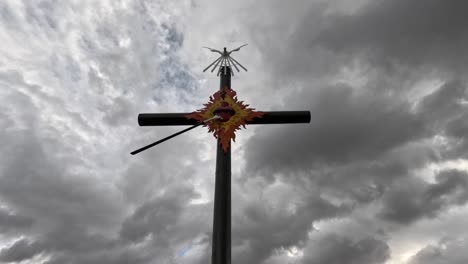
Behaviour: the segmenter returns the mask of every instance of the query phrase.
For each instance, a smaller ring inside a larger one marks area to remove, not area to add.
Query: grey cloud
[[[396,222],[404,224],[411,223],[423,217],[434,217],[451,206],[465,204],[468,200],[468,176],[465,172],[453,170],[443,171],[436,176],[436,183],[430,184],[415,178],[411,178],[395,183],[386,194],[382,197],[383,210],[377,215],[385,220]]]
[[[155,85],[155,90],[165,90],[169,91],[174,90],[184,91],[179,94],[181,103],[186,104],[194,103],[195,91],[200,87],[194,76],[192,76],[190,69],[182,63],[180,57],[178,56],[178,52],[182,47],[184,39],[184,34],[178,29],[176,25],[171,25],[161,24],[162,31],[166,33],[166,40],[169,46],[169,48],[163,52],[167,57],[161,61],[160,74],[161,78]],[[157,93],[152,98],[157,101],[163,100]]]
[[[40,30],[57,30],[60,23],[59,19],[60,17],[60,10],[57,5],[54,1],[45,1],[34,4],[36,3],[31,3],[24,6],[27,19],[29,23],[36,25],[42,29]]]
[[[298,169],[309,168],[318,163],[328,163],[332,164],[357,161],[365,159],[376,158],[388,151],[425,135],[425,126],[422,119],[411,112],[408,105],[382,96],[358,93],[350,87],[342,85],[325,87],[317,91],[295,96],[300,96],[300,102],[308,102],[312,115],[311,123],[306,125],[285,125],[281,127],[262,129],[267,131],[253,136],[247,143],[246,157],[248,169],[258,169],[272,167],[276,169]]]
[[[2,173],[0,180],[0,192],[2,199],[10,206],[31,216],[36,223],[26,235],[36,233],[37,241],[33,243],[20,242],[4,252],[2,256],[5,261],[16,261],[20,259],[28,259],[43,251],[53,255],[61,251],[68,255],[67,259],[73,259],[73,256],[82,254],[82,252],[91,252],[115,247],[115,242],[101,235],[93,235],[88,233],[97,227],[103,234],[109,231],[115,223],[114,218],[119,216],[117,209],[120,205],[115,201],[107,199],[111,193],[97,183],[80,180],[69,174],[55,162],[46,156],[42,145],[37,142],[34,134],[23,135],[25,140],[19,149],[18,153],[11,152],[9,166]],[[20,218],[16,224],[20,226]],[[61,178],[68,175],[68,179]]]
[[[104,249],[99,251],[95,251],[90,254],[82,254],[84,255],[75,254],[71,255],[69,252],[57,254],[52,255],[48,261],[44,262],[44,264],[97,264],[101,263],[104,264],[126,264],[131,263],[140,264],[151,263],[154,256],[148,251],[139,248],[135,248],[127,247],[129,248],[109,249]]]
[[[466,172],[457,170],[447,170],[439,173],[436,177],[436,183],[431,185],[430,188],[428,188],[426,196],[429,200],[437,199],[439,197],[443,197],[448,200],[448,204],[463,205],[468,199],[468,175]]]
[[[343,263],[356,264],[373,264],[384,263],[390,256],[390,247],[383,241],[372,237],[368,237],[357,240],[340,236],[336,234],[328,234],[323,237],[315,241],[311,241],[309,247],[305,249],[305,254],[301,263],[308,264],[320,264],[324,263],[331,264],[339,264]]]
[[[449,263],[447,257],[443,256],[442,249],[432,246],[427,246],[421,250],[414,256],[411,259],[409,263],[414,264],[426,264],[431,263],[438,264]]]
[[[54,227],[54,229],[49,232],[45,233],[37,240],[42,245],[44,249],[53,255],[61,252],[68,254],[71,259],[75,255],[91,255],[95,252],[118,249],[123,245],[118,243],[118,241],[110,237],[104,232],[92,232],[90,227],[87,225],[83,225],[79,223],[62,223]]]
[[[137,246],[112,235],[106,235],[91,232],[88,226],[76,224],[62,224],[49,233],[45,233],[38,238],[34,243],[29,243],[22,257],[26,259],[33,257],[32,253],[28,255],[27,252],[43,252],[44,255],[49,257],[48,264],[57,263],[65,263],[76,264],[87,263],[91,264],[102,263],[123,263],[148,263],[156,257],[163,257],[168,255],[167,248],[156,248],[147,243],[142,245]],[[33,247],[34,251],[30,248]]]
[[[466,247],[468,246],[467,242],[465,238],[460,238],[458,239],[442,239],[439,243],[435,245],[431,245],[427,246],[422,249],[415,255],[409,260],[408,264],[443,264],[447,263],[454,264],[462,264],[468,262],[468,255],[466,251]]]
[[[321,187],[321,191],[325,194],[331,195],[336,198],[352,202],[357,207],[371,204],[379,201],[393,183],[398,181],[402,181],[411,176],[411,171],[424,167],[430,162],[437,160],[433,148],[422,142],[420,143],[410,143],[392,150],[376,159],[365,160],[361,162],[354,162],[341,166],[330,166],[320,167],[309,173],[294,174],[284,176],[287,180],[296,184],[303,184],[307,183],[316,185]]]
[[[3,126],[5,127],[26,126],[37,129],[38,121],[38,116],[34,116],[33,113],[38,112],[38,109],[44,110],[45,106],[50,107],[57,111],[60,110],[57,114],[64,114],[69,122],[81,129],[93,131],[93,129],[88,120],[83,117],[82,113],[75,112],[66,107],[65,101],[51,93],[47,92],[48,87],[42,86],[26,81],[23,73],[16,70],[7,70],[3,71],[0,71],[0,82],[9,92],[5,99],[12,103],[6,105],[4,111],[11,114],[5,117],[11,120]]]
[[[172,47],[174,49],[180,48],[183,44],[184,38],[184,36],[182,32],[178,31],[175,25],[171,25],[171,26],[164,24],[162,24],[162,28],[166,31],[167,31],[167,35],[166,37],[167,41]]]
[[[432,93],[424,97],[418,105],[418,110],[433,133],[446,137],[450,143],[443,149],[440,152],[442,158],[447,160],[456,159],[463,157],[467,157],[468,137],[468,129],[467,125],[468,115],[468,110],[467,105],[462,102],[468,98],[468,93],[467,84],[461,81],[451,81],[442,85]]]
[[[445,150],[443,153],[445,159],[449,159],[454,158],[452,159],[464,158],[464,159],[468,158],[468,122],[467,124],[468,116],[468,111],[465,111],[457,117],[448,122],[445,130],[446,134],[453,143],[450,148]]]
[[[147,263],[157,255],[159,260],[172,253],[168,243],[172,239],[179,238],[177,228],[173,224],[177,222],[182,211],[190,199],[198,197],[192,188],[183,183],[170,187],[177,179],[169,176],[164,185],[157,187],[166,192],[165,196],[140,206],[133,215],[123,222],[121,237],[115,237],[115,230],[119,227],[128,204],[117,195],[114,190],[104,186],[102,182],[80,179],[66,171],[62,166],[70,165],[67,161],[59,162],[51,156],[45,155],[45,146],[38,141],[37,135],[27,133],[21,138],[25,138],[15,152],[11,152],[8,163],[0,178],[0,193],[3,201],[7,202],[9,206],[28,213],[38,222],[32,231],[40,233],[37,244],[43,251],[52,256],[51,263],[121,263]],[[132,249],[131,245],[148,235],[153,234],[154,238],[149,247]],[[189,235],[197,234],[196,228],[188,222],[185,229]],[[134,187],[141,190],[142,186],[135,183]],[[135,176],[130,169],[128,177]],[[154,172],[149,169],[146,175],[150,175]],[[207,228],[197,231],[205,232]],[[139,177],[131,180],[141,180]],[[165,167],[159,166],[160,171]],[[156,184],[163,184],[162,180]],[[25,159],[28,163],[24,164]]]
[[[466,138],[468,134],[468,117],[467,112],[459,116],[459,117],[455,118],[448,122],[446,129],[446,134],[450,136],[458,139],[462,139],[466,140]]]
[[[4,263],[19,262],[24,260],[29,259],[42,252],[43,250],[41,246],[37,242],[32,242],[26,239],[22,239],[17,241],[11,246],[9,248],[5,248],[0,251],[0,262]]]
[[[298,202],[297,207],[293,212],[288,211],[285,207],[290,205],[293,201],[287,201],[287,195],[283,201],[285,205],[278,208],[267,208],[266,204],[258,202],[251,202],[245,205],[240,214],[234,219],[238,219],[233,224],[233,258],[239,263],[262,263],[276,251],[289,248],[295,246],[302,247],[307,240],[307,232],[312,229],[312,223],[321,219],[325,219],[338,217],[347,213],[350,208],[343,206],[337,206],[322,198],[311,193],[304,196],[302,201]]]
[[[443,130],[447,123],[457,117],[462,113],[468,113],[460,101],[468,97],[467,88],[467,84],[458,80],[454,80],[445,83],[433,92],[425,97],[419,102],[418,109],[420,113],[434,129]]]
[[[4,209],[0,209],[0,231],[2,232],[17,231],[31,227],[34,222],[32,218],[25,216],[13,213],[9,211]]]
[[[8,155],[3,155],[1,161],[0,184],[0,197],[7,207],[13,209],[18,215],[2,211],[1,218],[2,228],[18,228],[16,234],[10,232],[5,234],[27,237],[10,247],[2,251],[2,261],[18,261],[22,259],[28,259],[41,252],[46,252],[53,255],[57,252],[67,252],[69,258],[81,251],[90,250],[94,247],[99,248],[110,248],[109,242],[104,243],[99,235],[84,235],[94,229],[98,229],[105,234],[111,229],[119,215],[123,205],[110,197],[115,195],[115,191],[98,181],[89,181],[86,175],[76,175],[70,168],[76,164],[80,164],[83,160],[72,155],[63,154],[57,155],[63,151],[60,136],[54,137],[54,129],[49,130],[41,124],[40,119],[33,114],[40,112],[34,101],[40,99],[48,101],[49,97],[41,93],[39,86],[28,86],[20,74],[3,73],[2,81],[8,84],[9,93],[8,98],[13,105],[7,104],[6,118],[9,122],[2,123],[1,138]],[[30,88],[33,92],[33,97],[12,88],[17,86]],[[14,112],[8,110],[8,105],[17,107]],[[83,249],[83,245],[89,246]]]
[[[462,10],[466,9],[466,3],[459,1],[446,2],[435,0],[426,1],[380,0],[378,1],[353,1],[352,7],[345,8],[346,1],[297,1],[286,8],[276,1],[270,2],[267,6],[263,3],[252,4],[251,9],[263,9],[269,16],[245,16],[250,38],[262,51],[262,68],[270,74],[274,87],[268,89],[278,89],[283,86],[290,87],[299,82],[302,87],[310,87],[314,79],[333,78],[345,68],[359,69],[366,78],[374,71],[378,72],[380,83],[376,89],[381,86],[382,79],[391,77],[392,81],[408,81],[412,79],[423,79],[434,75],[444,79],[456,77],[464,78],[464,69],[468,62],[465,47],[468,42],[466,25],[468,21]]]
[[[59,220],[71,223],[75,222],[101,224],[105,223],[117,213],[117,203],[113,202],[109,196],[113,190],[97,184],[71,176],[64,178],[63,176],[68,174],[64,167],[59,166],[59,160],[55,160],[49,156],[41,143],[37,141],[36,135],[29,133],[20,134],[16,136],[22,136],[24,140],[17,147],[15,152],[10,153],[10,163],[2,172],[0,180],[0,194],[3,200],[13,205],[17,208],[53,221]]]
[[[425,1],[413,1],[395,0],[393,1],[370,1],[355,13],[350,15],[334,14],[324,18],[323,26],[315,37],[311,38],[306,27],[299,31],[300,38],[311,46],[320,45],[328,49],[353,55],[361,53],[371,62],[383,66],[389,66],[393,63],[400,64],[408,64],[412,66],[422,66],[441,67],[447,70],[460,70],[468,63],[465,48],[468,41],[466,25],[468,20],[463,11],[468,7],[465,1],[455,1],[447,2],[435,0]]]
[[[127,120],[131,117],[134,117],[130,114],[134,113],[130,110],[132,109],[131,101],[124,97],[117,97],[107,104],[101,106],[100,109],[102,112],[106,113],[103,119],[106,123],[112,126],[119,125],[122,121]]]
[[[171,194],[165,196],[144,204],[135,210],[135,211],[129,218],[124,221],[120,233],[123,238],[132,241],[137,242],[142,239],[151,234],[157,239],[159,243],[163,243],[168,239],[168,234],[174,229],[184,206],[194,194],[192,190],[184,188],[174,188],[174,189],[165,190]]]

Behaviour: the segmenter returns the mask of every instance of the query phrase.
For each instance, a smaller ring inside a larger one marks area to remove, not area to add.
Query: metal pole
[[[198,121],[194,119],[188,119],[186,116],[192,113],[143,113],[138,115],[138,122],[140,126],[181,126],[194,125],[198,123]],[[264,113],[263,117],[255,119],[251,121],[247,121],[246,124],[252,125],[259,124],[273,124],[304,123],[310,123],[311,117],[310,111],[260,111]]]
[[[212,264],[231,264],[231,151],[230,146],[225,153],[218,139],[217,146],[216,174],[215,183],[215,193],[214,204],[212,250]],[[231,68],[224,66],[225,69],[221,69],[220,82],[220,90],[226,87],[231,88]]]

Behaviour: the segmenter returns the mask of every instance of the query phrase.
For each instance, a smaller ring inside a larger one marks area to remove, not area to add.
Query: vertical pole
[[[218,139],[217,146],[216,174],[215,183],[214,214],[213,219],[212,257],[211,262],[213,264],[231,264],[231,153],[230,144],[227,151],[225,153]],[[231,71],[230,67],[225,66],[220,69],[220,90],[226,87],[231,88]]]

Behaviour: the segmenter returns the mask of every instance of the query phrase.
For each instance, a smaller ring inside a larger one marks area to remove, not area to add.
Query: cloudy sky
[[[237,142],[232,145],[232,262],[241,264],[419,264],[468,263],[468,95],[466,71],[468,64],[468,2],[436,0],[385,0],[223,1],[201,0],[68,0],[2,0],[0,4],[0,139],[2,143],[0,162],[0,263],[44,264],[167,263],[195,264],[210,263],[216,142],[205,128],[199,128],[135,156],[128,155],[130,151],[177,131],[181,127],[138,127],[137,114],[144,112],[189,112],[200,108],[220,86],[216,75],[201,70],[218,56],[200,47],[231,48],[246,43],[250,44],[233,55],[250,71],[233,76],[232,86],[240,98],[259,110],[311,110],[311,124],[252,126],[237,133]]]

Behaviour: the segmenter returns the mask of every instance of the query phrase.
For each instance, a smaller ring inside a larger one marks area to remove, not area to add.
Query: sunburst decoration
[[[233,90],[226,87],[210,96],[210,101],[206,104],[203,106],[205,107],[185,116],[189,119],[194,119],[200,121],[206,120],[218,114],[222,119],[207,123],[210,132],[212,132],[215,138],[219,139],[224,151],[228,150],[231,138],[235,142],[235,133],[242,125],[245,129],[246,122],[251,121],[255,118],[260,118],[265,114],[262,112],[254,111],[254,108],[248,108],[249,105],[244,103],[243,101],[238,101],[236,92]]]

